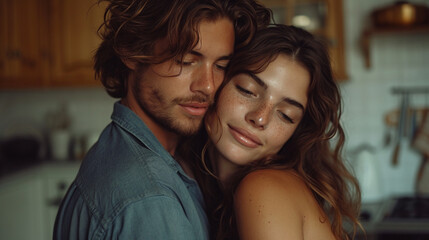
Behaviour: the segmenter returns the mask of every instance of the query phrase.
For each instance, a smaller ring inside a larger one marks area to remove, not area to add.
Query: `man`
[[[122,99],[115,104],[111,122],[101,134],[99,140],[88,153],[75,180],[69,189],[58,212],[54,232],[54,239],[208,239],[208,229],[202,196],[198,184],[183,171],[190,166],[181,166],[174,158],[176,147],[181,138],[196,133],[216,90],[223,80],[224,71],[235,48],[241,47],[248,42],[257,28],[267,25],[271,12],[250,0],[109,0],[102,35],[103,40],[95,56],[95,70],[110,96]]]

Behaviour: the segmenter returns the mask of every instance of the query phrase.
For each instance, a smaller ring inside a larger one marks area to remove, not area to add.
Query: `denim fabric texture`
[[[112,117],[112,121],[103,131],[98,140],[86,155],[75,180],[70,187],[61,205],[57,215],[53,239],[154,239],[199,240],[208,239],[208,221],[204,209],[203,197],[197,183],[186,175],[181,167],[163,147],[157,140],[141,119],[128,108],[116,101]]]

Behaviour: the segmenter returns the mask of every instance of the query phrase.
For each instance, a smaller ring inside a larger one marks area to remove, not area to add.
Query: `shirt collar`
[[[177,161],[170,155],[157,139],[152,132],[142,120],[130,109],[118,101],[114,105],[114,109],[111,117],[112,121],[121,127],[126,131],[134,136],[144,145],[153,152],[160,156],[166,163],[182,175],[192,180],[184,171]]]

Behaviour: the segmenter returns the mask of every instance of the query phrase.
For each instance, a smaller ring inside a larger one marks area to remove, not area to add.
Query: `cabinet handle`
[[[29,58],[25,57],[20,50],[8,50],[6,53],[7,58],[13,60],[19,60],[21,61],[23,65],[25,65],[29,67],[35,67],[36,65],[36,60]]]
[[[21,52],[18,50],[8,50],[6,53],[7,58],[12,59],[19,59],[21,56]]]

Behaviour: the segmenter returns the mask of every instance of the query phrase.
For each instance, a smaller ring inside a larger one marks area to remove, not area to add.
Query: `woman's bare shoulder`
[[[265,169],[252,172],[245,176],[238,186],[234,196],[234,204],[239,232],[243,239],[259,239],[254,236],[259,236],[260,239],[332,239],[329,223],[319,221],[325,217],[322,209],[320,209],[311,191],[303,180],[295,171],[290,170]]]
[[[246,204],[250,202],[259,204],[264,207],[267,212],[272,211],[280,214],[283,211],[296,216],[297,217],[303,215],[303,212],[309,202],[308,198],[312,198],[310,191],[302,179],[292,170],[265,169],[252,172],[245,176],[238,186],[234,196],[236,204]],[[254,207],[250,203],[249,206]]]
[[[234,204],[237,221],[237,225],[242,239],[258,239],[254,236],[259,236],[260,239],[282,239],[286,236],[290,239],[303,239],[303,227],[304,217],[303,210],[305,206],[302,199],[305,198],[299,189],[306,186],[293,171],[277,170],[270,169],[268,170],[260,170],[249,173],[240,183],[237,188],[234,197]]]
[[[267,169],[259,170],[250,173],[244,177],[238,186],[237,192],[242,191],[246,191],[259,192],[264,195],[272,193],[276,195],[282,194],[293,195],[300,193],[303,189],[307,189],[305,182],[302,179],[294,170]]]

